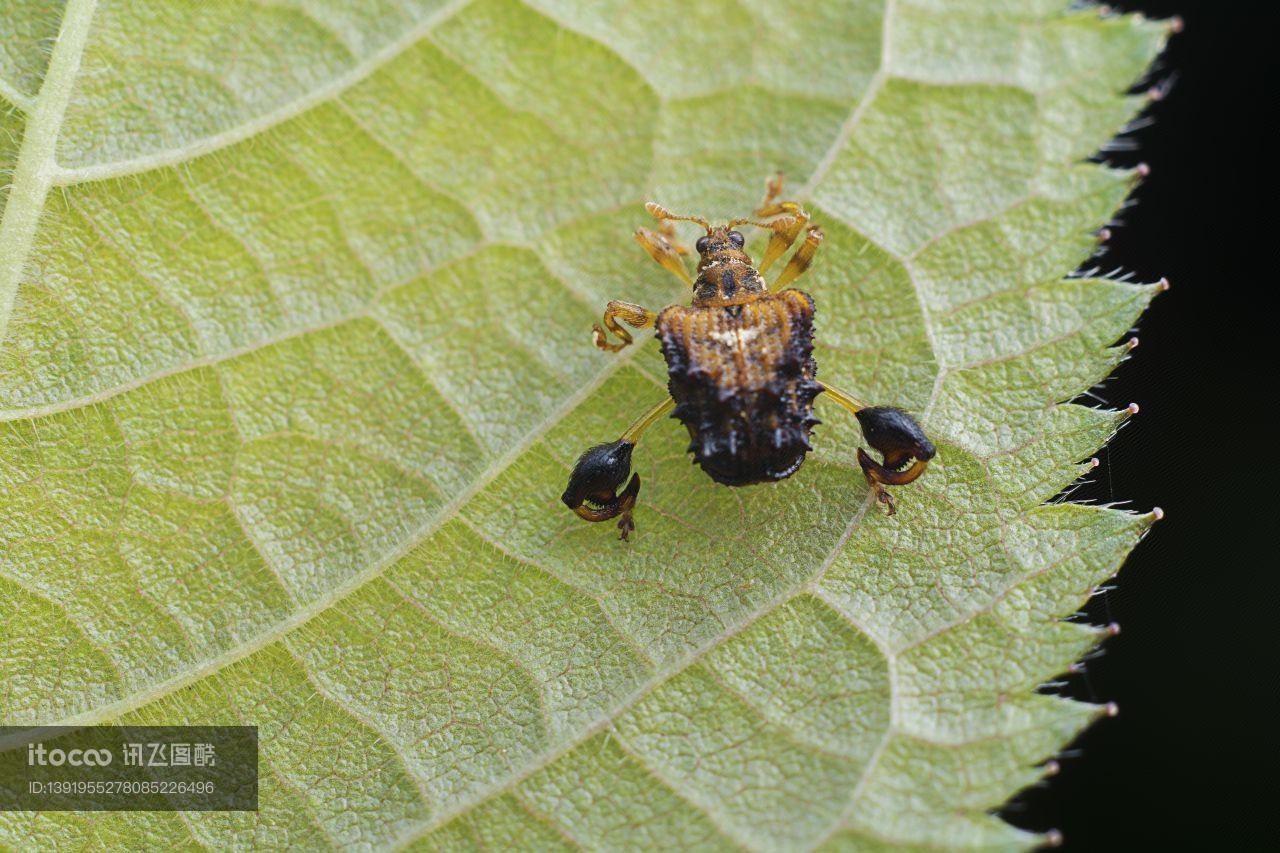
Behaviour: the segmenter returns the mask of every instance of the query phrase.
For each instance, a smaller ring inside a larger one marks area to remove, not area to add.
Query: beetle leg
[[[786,212],[791,212],[793,208],[798,208],[798,204],[791,202],[776,202],[781,195],[785,180],[784,174],[780,172],[768,179],[766,187],[766,194],[760,205],[755,211],[755,216],[766,217],[776,215]]]
[[[782,216],[767,225],[771,233],[770,240],[758,267],[761,273],[766,272],[794,243],[809,221],[809,216],[797,202],[777,202],[783,187],[783,175],[779,173],[770,179],[767,184],[766,195],[754,213],[758,217]]]
[[[777,200],[782,192],[784,177],[780,172],[768,181],[765,197],[755,212],[756,216],[764,217],[781,216],[767,225],[771,232],[770,240],[758,269],[763,273],[793,245],[802,231],[807,231],[805,240],[770,288],[771,292],[777,292],[789,284],[806,271],[824,238],[822,230],[817,226],[809,224],[811,219],[798,202]]]
[[[689,256],[690,252],[689,248],[679,242],[675,227],[673,222],[669,220],[664,220],[659,227],[659,233],[681,257]]]
[[[772,264],[787,252],[804,229],[809,220],[808,215],[796,205],[788,203],[794,210],[768,224],[771,233],[768,245],[758,267],[761,273],[766,272]]]
[[[669,397],[650,409],[629,427],[617,441],[593,446],[583,453],[577,461],[561,500],[581,518],[591,522],[600,522],[621,516],[617,526],[624,541],[635,528],[632,514],[640,488],[639,474],[632,474],[628,482],[632,453],[641,436],[654,423],[674,407],[675,401]],[[625,481],[627,485],[618,493]]]
[[[639,329],[652,327],[656,320],[657,314],[636,304],[615,300],[609,302],[603,316],[603,324],[620,339],[621,343],[615,344],[608,341],[605,331],[599,324],[593,325],[593,342],[599,349],[611,352],[616,352],[633,343],[632,335],[614,319],[619,317],[633,327]]]
[[[856,416],[861,424],[865,440],[883,456],[883,463],[875,461],[862,447],[858,449],[857,457],[864,474],[878,502],[886,506],[888,516],[896,513],[896,504],[886,485],[905,485],[911,483],[924,473],[928,463],[936,454],[936,449],[912,416],[899,408],[888,406],[870,407],[840,390],[819,381],[823,389],[833,400]]]
[[[680,256],[687,254],[688,250],[674,241],[674,226],[669,222],[664,222],[659,232],[641,227],[636,230],[634,238],[656,262],[679,278],[687,285],[692,287],[694,281]]]
[[[810,265],[815,254],[824,239],[824,234],[821,228],[815,225],[809,225],[805,240],[798,250],[794,253],[781,273],[771,286],[773,292],[778,292],[805,272]]]

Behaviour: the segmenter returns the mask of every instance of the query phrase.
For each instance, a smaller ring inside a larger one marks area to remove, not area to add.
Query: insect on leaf
[[[255,723],[261,734],[259,813],[0,813],[0,844],[153,848],[184,846],[776,848],[1012,847],[1038,843],[990,814],[1100,711],[1036,691],[1099,641],[1100,631],[1064,620],[1120,563],[1153,516],[1048,501],[1074,481],[1124,415],[1066,403],[1112,372],[1126,350],[1115,347],[1157,288],[1064,275],[1086,258],[1135,178],[1085,161],[1142,106],[1124,93],[1160,49],[1167,27],[1051,1],[850,0],[822,4],[505,0],[279,4],[68,0],[64,8],[22,0],[0,7],[0,501],[0,723]],[[689,297],[629,239],[647,200],[720,219],[748,214],[777,169],[827,233],[803,287],[816,298],[819,376],[870,401],[916,412],[940,450],[925,478],[899,490],[897,516],[878,513],[856,465],[857,421],[819,399],[815,451],[799,474],[776,486],[726,490],[689,465],[684,432],[670,419],[650,431],[634,457],[646,483],[631,543],[575,518],[557,500],[577,453],[618,433],[666,392],[663,365],[652,341],[612,356],[593,349],[588,330],[612,297],[659,308]]]

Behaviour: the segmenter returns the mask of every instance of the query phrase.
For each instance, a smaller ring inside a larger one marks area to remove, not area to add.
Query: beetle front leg
[[[778,292],[804,273],[810,265],[824,238],[824,234],[818,226],[809,224],[811,218],[797,201],[778,201],[783,189],[783,175],[778,174],[768,181],[765,197],[754,214],[761,217],[781,216],[766,226],[772,231],[769,243],[758,268],[762,274],[793,245],[803,231],[806,235],[804,241],[770,288],[771,292]]]
[[[674,226],[669,221],[664,223],[657,233],[646,228],[638,228],[634,234],[634,238],[657,263],[680,279],[688,286],[693,287],[694,281],[682,259],[689,251],[675,240]]]
[[[782,190],[784,178],[780,172],[768,181],[765,198],[753,213],[759,217],[782,216],[766,225],[771,232],[769,243],[757,269],[763,274],[792,246],[809,221],[809,216],[797,202],[777,202]]]
[[[821,387],[833,400],[856,416],[861,424],[865,439],[873,448],[882,454],[883,462],[877,462],[862,448],[858,449],[857,457],[861,468],[878,502],[886,507],[888,516],[896,513],[896,504],[886,485],[898,486],[911,483],[924,473],[928,463],[936,454],[936,448],[913,417],[903,410],[889,406],[867,406],[844,392],[820,382]]]
[[[639,474],[630,474],[632,452],[644,432],[655,422],[674,408],[675,401],[670,397],[653,407],[629,427],[617,441],[596,445],[584,452],[577,461],[561,500],[581,518],[590,522],[600,522],[621,516],[618,521],[619,537],[625,541],[634,529],[633,511],[640,488]],[[619,492],[625,481],[626,486]]]
[[[782,272],[770,287],[771,291],[776,292],[784,288],[801,275],[808,269],[825,236],[821,228],[815,225],[808,225],[805,240],[789,260]]]
[[[593,342],[599,349],[615,353],[634,342],[632,335],[616,321],[619,317],[633,327],[639,329],[653,327],[657,317],[656,313],[636,304],[615,300],[608,303],[603,316],[603,322],[606,328],[617,336],[621,342],[616,344],[609,341],[604,330],[597,324],[593,325]]]

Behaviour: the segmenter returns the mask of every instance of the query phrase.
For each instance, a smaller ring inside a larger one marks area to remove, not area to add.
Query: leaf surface
[[[0,814],[0,843],[70,846],[675,847],[1026,847],[1037,840],[989,815],[1100,710],[1036,692],[1100,639],[1097,630],[1063,620],[1116,568],[1153,517],[1047,501],[1075,480],[1124,415],[1065,403],[1109,374],[1126,350],[1115,347],[1156,289],[1064,275],[1089,254],[1133,178],[1084,162],[1139,106],[1122,93],[1159,51],[1165,27],[1046,2],[860,0],[822,4],[527,1],[272,4],[71,0],[63,10],[24,0],[0,9],[0,148],[0,350],[0,719],[7,723],[256,723],[262,735],[259,813]],[[888,519],[874,508],[853,458],[861,437],[853,419],[824,406],[814,454],[796,477],[776,486],[728,491],[690,467],[678,423],[660,423],[636,453],[645,480],[633,543],[572,517],[557,499],[577,452],[616,433],[665,392],[661,361],[652,343],[612,357],[592,349],[586,331],[611,297],[658,307],[687,298],[629,239],[647,200],[718,218],[749,212],[767,175],[781,168],[828,234],[804,285],[817,299],[821,376],[863,398],[920,412],[940,456]]]

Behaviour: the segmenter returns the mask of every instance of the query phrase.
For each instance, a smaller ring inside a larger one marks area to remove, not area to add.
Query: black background
[[[1183,19],[1152,79],[1174,78],[1169,94],[1145,113],[1153,123],[1129,136],[1137,149],[1105,156],[1114,165],[1150,164],[1152,174],[1137,191],[1099,262],[1103,269],[1130,272],[1143,283],[1167,276],[1173,285],[1139,322],[1140,348],[1097,393],[1115,408],[1138,401],[1142,411],[1099,456],[1103,464],[1075,498],[1130,501],[1138,511],[1160,505],[1167,513],[1126,564],[1113,590],[1092,600],[1085,612],[1093,623],[1117,622],[1123,631],[1064,690],[1074,698],[1118,703],[1120,714],[1095,725],[1063,755],[1060,774],[1012,801],[1001,814],[1016,825],[1036,830],[1060,829],[1069,849],[1280,849],[1280,694],[1276,621],[1280,614],[1280,519],[1275,480],[1280,426],[1276,365],[1280,346],[1275,291],[1280,285],[1280,236],[1276,228],[1276,136],[1266,125],[1279,122],[1280,13],[1275,2],[1180,2],[1112,3],[1115,8]]]

